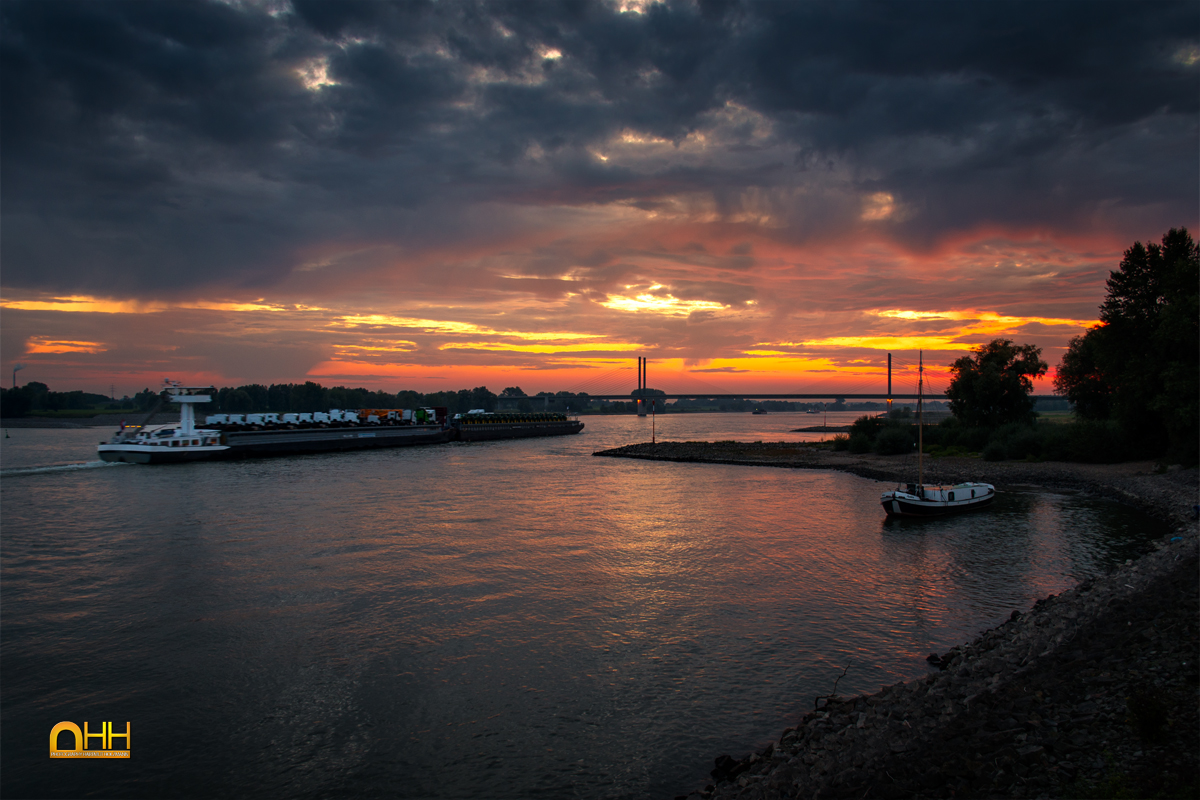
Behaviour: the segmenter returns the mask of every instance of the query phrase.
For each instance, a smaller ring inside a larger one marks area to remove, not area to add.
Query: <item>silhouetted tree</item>
[[[1032,378],[1044,375],[1049,366],[1040,359],[1041,349],[1032,344],[1015,346],[1011,340],[998,339],[973,349],[972,354],[958,359],[950,366],[952,378],[946,391],[952,413],[966,425],[994,428],[1010,422],[1032,422],[1036,415],[1031,394],[1033,389]]]
[[[147,412],[157,403],[159,397],[159,393],[144,387],[143,391],[136,393],[133,399],[138,411]]]
[[[494,411],[496,407],[496,395],[491,392],[484,386],[480,386],[471,390],[468,410],[481,408],[487,411]]]
[[[1106,297],[1100,309],[1100,324],[1071,341],[1054,380],[1056,391],[1071,401],[1080,416],[1091,419],[1116,418],[1125,430],[1182,460],[1195,462],[1200,440],[1200,265],[1200,250],[1184,228],[1168,230],[1160,244],[1135,242],[1125,253],[1118,269],[1109,274]]]
[[[252,413],[255,411],[253,398],[242,388],[230,389],[228,394],[224,400],[223,410],[227,413]]]
[[[260,384],[249,384],[239,387],[251,398],[252,406],[251,412],[258,412],[275,411],[270,407],[269,398],[269,391],[268,387]]]
[[[23,417],[31,410],[32,406],[30,394],[22,387],[15,387],[11,389],[0,389],[0,416],[6,418]]]
[[[1091,335],[1096,333],[1094,328],[1089,334],[1072,338],[1053,379],[1056,392],[1067,397],[1079,417],[1086,419],[1105,419],[1110,415],[1112,388],[1108,378],[1100,366],[1101,335]]]

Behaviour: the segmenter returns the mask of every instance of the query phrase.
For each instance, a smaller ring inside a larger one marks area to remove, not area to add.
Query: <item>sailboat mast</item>
[[[919,373],[918,396],[918,487],[923,487],[923,351],[919,351]]]

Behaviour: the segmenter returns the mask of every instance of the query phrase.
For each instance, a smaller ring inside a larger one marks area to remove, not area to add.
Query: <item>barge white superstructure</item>
[[[165,391],[168,401],[179,404],[181,411],[180,425],[140,426],[122,426],[109,442],[101,442],[98,446],[98,455],[103,461],[147,464],[177,463],[208,459],[221,455],[230,449],[222,440],[220,431],[195,427],[195,405],[211,402],[210,387],[183,387],[177,382],[168,382]]]

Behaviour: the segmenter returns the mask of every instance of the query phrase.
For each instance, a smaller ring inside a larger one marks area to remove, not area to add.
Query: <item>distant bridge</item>
[[[587,400],[638,402],[638,414],[645,414],[641,400],[676,400],[696,398],[719,400],[883,400],[890,402],[896,400],[918,400],[920,395],[913,393],[892,393],[892,355],[888,353],[887,391],[871,393],[848,393],[832,391],[779,393],[747,392],[734,394],[697,392],[667,393],[658,394],[658,390],[648,390],[647,377],[648,359],[639,356],[637,360],[637,388],[627,394],[586,394]],[[523,400],[533,401],[542,400],[544,407],[548,408],[550,403],[558,399],[570,400],[549,395],[527,396],[508,396],[499,398],[501,406],[509,406]],[[925,393],[922,398],[930,400],[945,400],[944,393]]]
[[[699,392],[668,394],[645,394],[640,396],[635,392],[628,394],[584,394],[587,400],[638,402],[640,414],[644,414],[646,409],[642,407],[642,400],[648,401],[644,405],[649,408],[651,400],[660,401],[698,398],[716,400],[870,400],[918,400],[918,394],[857,393],[853,394],[831,392],[819,393],[764,393],[716,394]],[[571,402],[574,397],[548,395],[532,396],[524,395],[518,396],[511,395],[498,398],[498,408],[510,408],[523,400],[528,400],[533,408],[540,401],[542,408],[549,410],[551,402]],[[943,394],[925,394],[924,400],[946,400]]]
[[[628,393],[606,394],[572,393],[572,395],[585,397],[589,400],[637,402],[639,414],[645,414],[650,403],[643,404],[641,400],[678,400],[698,398],[714,400],[831,400],[858,401],[863,400],[914,401],[919,399],[945,401],[946,397],[942,392],[908,393],[892,393],[892,354],[888,353],[887,392],[850,393],[833,391],[776,393],[747,391],[740,393],[715,393],[702,391],[663,393],[647,388],[647,359],[642,357],[637,358],[637,387]],[[510,408],[521,401],[530,401],[529,405],[534,408],[537,401],[541,401],[543,408],[549,409],[551,403],[570,403],[574,396],[541,395],[537,396],[500,396],[498,405],[502,408]],[[1054,395],[1032,395],[1032,399],[1061,399]]]
[[[736,394],[716,394],[701,392],[666,394],[660,394],[655,390],[643,390],[655,392],[639,395],[636,391],[629,394],[587,394],[587,398],[593,400],[622,401],[632,401],[639,398],[648,399],[673,400],[695,398],[727,400],[811,400],[831,399],[856,400],[888,399],[899,400],[918,400],[918,394],[859,393],[855,394],[836,392],[810,393],[762,393],[748,392]],[[945,396],[941,394],[923,394],[925,400],[944,400]],[[547,396],[522,396],[502,399],[522,399],[539,400]]]

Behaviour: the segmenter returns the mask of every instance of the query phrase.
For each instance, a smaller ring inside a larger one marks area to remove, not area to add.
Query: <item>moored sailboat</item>
[[[923,482],[923,355],[919,361],[918,404],[918,478],[916,484],[910,483],[882,494],[881,503],[888,516],[935,516],[978,508],[988,505],[996,498],[994,486],[986,483],[970,482],[951,485],[926,486]]]

